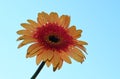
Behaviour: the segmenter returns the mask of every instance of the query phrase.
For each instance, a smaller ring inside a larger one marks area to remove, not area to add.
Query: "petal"
[[[76,38],[80,38],[81,36],[82,30],[76,30],[76,34],[73,36]]]
[[[20,36],[17,40],[17,41],[25,39],[25,40],[28,39],[32,39],[32,37],[31,36],[23,35],[24,36]]]
[[[84,60],[85,59],[84,56],[80,56],[78,53],[80,52],[76,51],[74,48],[72,49],[71,50],[69,53],[70,56],[77,61],[82,63]]]
[[[55,72],[58,67],[59,63],[55,66],[57,67],[53,67],[53,71]]]
[[[58,63],[59,65],[60,58],[58,54],[58,52],[54,51],[53,54],[54,55],[51,61],[51,63],[52,63],[54,68],[57,67]]]
[[[70,64],[71,64],[71,60],[70,59],[66,53],[67,52],[61,51],[63,52],[59,53],[61,58],[62,59],[66,62]]]
[[[64,60],[60,60],[59,62],[58,69],[60,69],[62,67],[63,61]]]
[[[22,23],[21,26],[25,28],[25,29],[31,31],[35,29],[33,28],[32,25],[26,23]]]
[[[27,20],[30,24],[32,26],[35,28],[41,25],[39,25],[39,24],[32,20]]]
[[[53,58],[53,51],[49,50],[48,49],[47,54],[46,56],[49,61]]]
[[[51,12],[50,15],[50,23],[54,23],[58,21],[58,14],[54,12]]]
[[[48,67],[52,64],[51,63],[50,61],[46,61],[47,68]]]
[[[49,15],[47,13],[43,12],[42,13],[38,13],[38,18],[37,19],[40,25],[43,25],[47,23],[48,21],[49,23]]]
[[[36,64],[38,65],[42,60],[42,58],[43,52],[42,52],[36,56]]]
[[[76,27],[74,26],[70,26],[72,27],[68,28],[68,32],[74,39],[75,37],[75,39],[80,37],[82,32],[82,30],[76,30]]]
[[[76,26],[72,26],[67,30],[70,30],[70,33],[72,31],[76,31]]]
[[[80,45],[88,45],[88,43],[84,41],[80,41],[79,40],[75,41],[78,43],[75,44]]]
[[[80,56],[80,57],[85,58],[85,56],[82,51],[77,48],[74,47],[71,52],[73,52]]]
[[[59,25],[65,28],[67,28],[69,26],[70,22],[70,16],[64,15],[63,15],[59,18],[58,23]]]
[[[26,35],[31,36],[32,34],[33,33],[27,30],[20,30],[16,32],[18,33],[16,34],[22,35]]]
[[[71,52],[70,55],[71,57],[77,61],[82,63],[84,60],[84,59],[75,54]]]
[[[40,44],[38,43],[34,43],[36,44],[33,44],[30,46],[29,47],[27,50],[27,52],[31,52],[33,50],[38,47],[40,47]]]
[[[76,46],[82,50],[87,54],[86,49],[83,45],[78,45]]]
[[[42,57],[43,61],[50,60],[51,60],[53,56],[53,52],[49,50],[46,50],[42,53],[44,53]]]
[[[29,40],[25,40],[19,44],[18,48],[19,48],[27,44],[34,42],[36,42],[36,39],[27,39]]]
[[[34,48],[32,51],[28,52],[27,51],[26,58],[35,56],[35,55],[39,54],[43,51],[42,48],[44,47],[41,46],[37,46],[39,47]]]

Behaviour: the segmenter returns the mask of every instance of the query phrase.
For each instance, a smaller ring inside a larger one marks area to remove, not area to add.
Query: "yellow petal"
[[[70,59],[66,53],[67,52],[61,51],[63,52],[59,53],[61,58],[62,59],[66,62],[70,64],[71,64],[71,60]]]
[[[47,68],[48,67],[52,64],[51,63],[50,61],[46,61]]]
[[[17,41],[25,39],[25,40],[28,39],[32,39],[32,37],[31,36],[23,35],[24,36],[20,36],[17,40]]]
[[[71,32],[72,31],[76,31],[76,26],[71,26],[68,30]]]
[[[44,53],[42,57],[43,61],[50,60],[51,60],[51,59],[53,56],[53,52],[49,50],[46,50],[42,52]]]
[[[41,25],[39,25],[39,24],[32,20],[27,20],[30,24],[32,26],[35,28]]]
[[[27,30],[20,30],[16,32],[18,33],[16,34],[22,35],[26,35],[31,36],[32,34],[33,33]]]
[[[78,47],[82,50],[87,54],[86,49],[83,45],[79,45],[78,43],[77,47]]]
[[[42,51],[42,46],[37,46],[39,47],[34,48],[32,51],[28,52],[27,51],[26,58],[36,56],[34,55],[40,54],[43,50]]]
[[[53,65],[53,67],[56,67],[58,64],[60,60],[60,58],[58,52],[54,51],[53,54],[54,55],[51,61]]]
[[[76,30],[76,35],[75,33],[74,37],[77,38],[81,37],[82,30]]]
[[[62,59],[60,58],[58,53],[60,52],[54,52],[54,56],[52,60],[51,61],[53,65],[53,71],[56,71],[57,67],[58,68],[60,60]]]
[[[59,63],[54,67],[53,68],[54,73],[58,67]]]
[[[76,52],[72,49],[69,53],[70,56],[77,61],[82,63],[83,62],[85,58],[78,55],[78,52]]]
[[[68,32],[74,39],[75,37],[75,39],[80,37],[82,32],[82,30],[76,30],[76,27],[74,26],[70,26],[72,27],[68,28]]]
[[[85,56],[82,51],[77,48],[74,47],[71,52],[73,52],[83,58],[85,58]]]
[[[48,58],[46,59],[50,61],[53,57],[53,51],[49,50],[47,50],[45,55],[44,53],[45,56],[43,57]]]
[[[40,55],[39,53],[36,57],[36,62],[37,66],[42,60],[42,56],[43,54],[42,51]]]
[[[88,45],[88,43],[84,41],[81,41],[77,40],[77,44],[80,45]]]
[[[54,12],[51,12],[50,15],[50,23],[56,23],[58,20],[58,14]]]
[[[50,19],[48,14],[44,12],[40,13],[38,13],[38,18],[37,19],[40,25],[43,25],[47,23],[48,21],[49,23],[49,19]]]
[[[77,55],[73,53],[70,53],[70,56],[77,61],[82,63],[84,60],[84,58],[82,58]]]
[[[36,42],[36,39],[27,39],[29,40],[24,40],[23,42],[19,44],[18,48],[19,48],[27,44],[34,42]]]
[[[17,41],[22,40],[24,39],[25,35],[21,36],[17,39]]]
[[[65,28],[67,28],[69,26],[70,22],[70,16],[64,15],[63,15],[59,18],[58,23],[59,25]]]
[[[25,29],[31,31],[35,29],[33,28],[32,25],[26,23],[22,23],[21,26],[25,28]]]
[[[38,47],[40,47],[40,44],[38,43],[34,43],[36,44],[33,44],[30,46],[29,47],[27,50],[27,52],[31,52],[33,50]]]
[[[60,60],[59,62],[58,69],[60,69],[62,67],[63,61],[64,60]]]

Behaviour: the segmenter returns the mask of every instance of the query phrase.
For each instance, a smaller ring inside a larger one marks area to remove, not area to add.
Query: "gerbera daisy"
[[[71,64],[71,59],[69,58],[72,58],[81,63],[84,61],[85,57],[84,53],[82,53],[87,51],[83,45],[87,45],[88,44],[84,41],[79,40],[77,39],[81,37],[82,30],[78,30],[77,31],[76,26],[73,26],[69,27],[70,21],[70,16],[66,15],[63,15],[59,17],[57,13],[53,12],[52,12],[49,14],[48,14],[44,12],[40,12],[42,13],[38,13],[38,15],[37,22],[36,22],[32,20],[28,20],[27,19],[28,23],[22,23],[21,26],[25,29],[17,31],[17,34],[22,35],[16,40],[24,40],[19,44],[18,48],[19,48],[27,44],[32,43],[29,47],[27,51],[26,57],[32,57],[36,56],[36,62],[37,66],[40,62],[44,61],[45,63],[48,67],[52,64],[53,66],[53,70],[59,69],[61,68],[64,61],[70,64]]]

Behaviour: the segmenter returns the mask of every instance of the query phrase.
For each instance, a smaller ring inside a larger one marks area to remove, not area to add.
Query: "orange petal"
[[[49,23],[49,19],[50,19],[48,14],[44,12],[40,13],[38,13],[38,18],[37,19],[40,25],[43,25],[47,23],[48,21]]]
[[[83,45],[79,45],[79,44],[76,46],[82,50],[87,54],[86,49]]]
[[[53,54],[54,55],[51,61],[53,65],[53,67],[56,67],[58,64],[60,60],[59,53],[58,55],[59,52],[54,51]]]
[[[72,26],[67,30],[72,31],[76,31],[76,26]]]
[[[35,48],[29,52],[27,52],[26,57],[26,58],[36,56],[34,55],[40,54],[43,50],[42,51],[42,46],[39,46]]]
[[[76,30],[76,27],[74,26],[70,26],[72,27],[68,28],[68,32],[74,39],[75,37],[75,39],[80,37],[82,32],[82,30]]]
[[[72,49],[71,50],[69,53],[70,56],[77,61],[82,63],[83,62],[85,58],[82,56],[81,57],[78,53],[80,52],[76,51],[74,48]]]
[[[81,37],[82,30],[76,30],[76,35],[75,33],[74,37],[77,38]]]
[[[31,25],[35,28],[39,26],[39,24],[32,20],[27,20],[30,24]]]
[[[20,36],[17,40],[17,41],[25,39],[25,40],[28,39],[32,39],[32,37],[31,36],[23,35],[24,36]]]
[[[60,58],[58,53],[60,53],[55,51],[54,54],[54,56],[52,60],[51,61],[53,64],[53,71],[57,71],[55,70],[57,69],[61,58]]]
[[[32,34],[33,33],[27,30],[20,30],[16,32],[18,33],[16,34],[22,35],[26,35],[31,36]]]
[[[24,40],[23,42],[19,44],[18,48],[19,48],[27,44],[34,42],[36,42],[36,39],[27,39],[29,40]]]
[[[27,52],[31,52],[33,50],[38,47],[40,47],[40,44],[38,43],[34,43],[36,44],[33,44],[30,46],[29,47],[27,50]]]
[[[50,60],[51,60],[51,59],[53,56],[53,52],[49,50],[44,50],[43,53],[44,53],[42,57],[43,61]]]
[[[33,28],[32,25],[26,23],[22,23],[21,26],[25,28],[25,29],[31,31],[35,29]]]
[[[49,61],[53,58],[53,51],[49,50],[48,49],[46,56]]]
[[[88,45],[88,43],[84,41],[81,41],[77,40],[77,44],[80,45]]]
[[[59,53],[61,58],[62,59],[66,62],[70,64],[71,64],[71,60],[70,59],[66,53],[67,52],[61,51],[63,52]]]
[[[60,60],[59,62],[58,69],[60,69],[62,67],[63,61],[64,60]]]
[[[47,68],[48,67],[52,64],[51,63],[50,61],[46,61]]]
[[[40,55],[39,53],[36,57],[36,63],[37,65],[42,61],[42,57],[43,53],[42,51]]]
[[[59,18],[58,23],[59,25],[66,28],[69,26],[70,22],[70,16],[64,15],[63,15]]]
[[[17,39],[17,41],[22,40],[24,39],[25,35],[21,36]]]
[[[54,23],[58,21],[58,14],[54,12],[51,12],[50,15],[50,23]]]
[[[84,60],[84,58],[82,58],[77,55],[73,53],[70,53],[70,56],[77,61],[82,63]]]
[[[55,72],[58,67],[59,63],[55,66],[57,67],[53,67],[53,71]]]
[[[73,52],[80,56],[80,57],[85,58],[85,56],[82,51],[77,48],[74,47],[71,52]]]

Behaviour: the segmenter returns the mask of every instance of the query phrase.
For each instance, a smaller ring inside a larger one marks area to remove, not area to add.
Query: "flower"
[[[31,57],[37,56],[36,57],[36,62],[37,66],[41,61],[44,61],[48,67],[52,64],[53,66],[53,70],[60,69],[62,67],[63,61],[67,62],[67,63],[71,64],[71,59],[69,58],[72,58],[81,63],[84,61],[85,57],[84,53],[82,53],[87,51],[83,45],[87,45],[88,44],[84,41],[78,40],[79,37],[81,37],[82,30],[76,30],[76,26],[73,26],[69,27],[70,21],[70,16],[66,15],[63,15],[59,17],[57,13],[53,12],[52,12],[49,14],[48,14],[44,12],[40,12],[42,13],[38,13],[38,15],[37,22],[36,22],[32,20],[28,20],[27,19],[28,23],[22,23],[21,26],[25,29],[17,31],[17,34],[22,35],[16,40],[24,40],[19,44],[18,48],[19,48],[27,44],[32,43],[27,50],[26,58]]]

